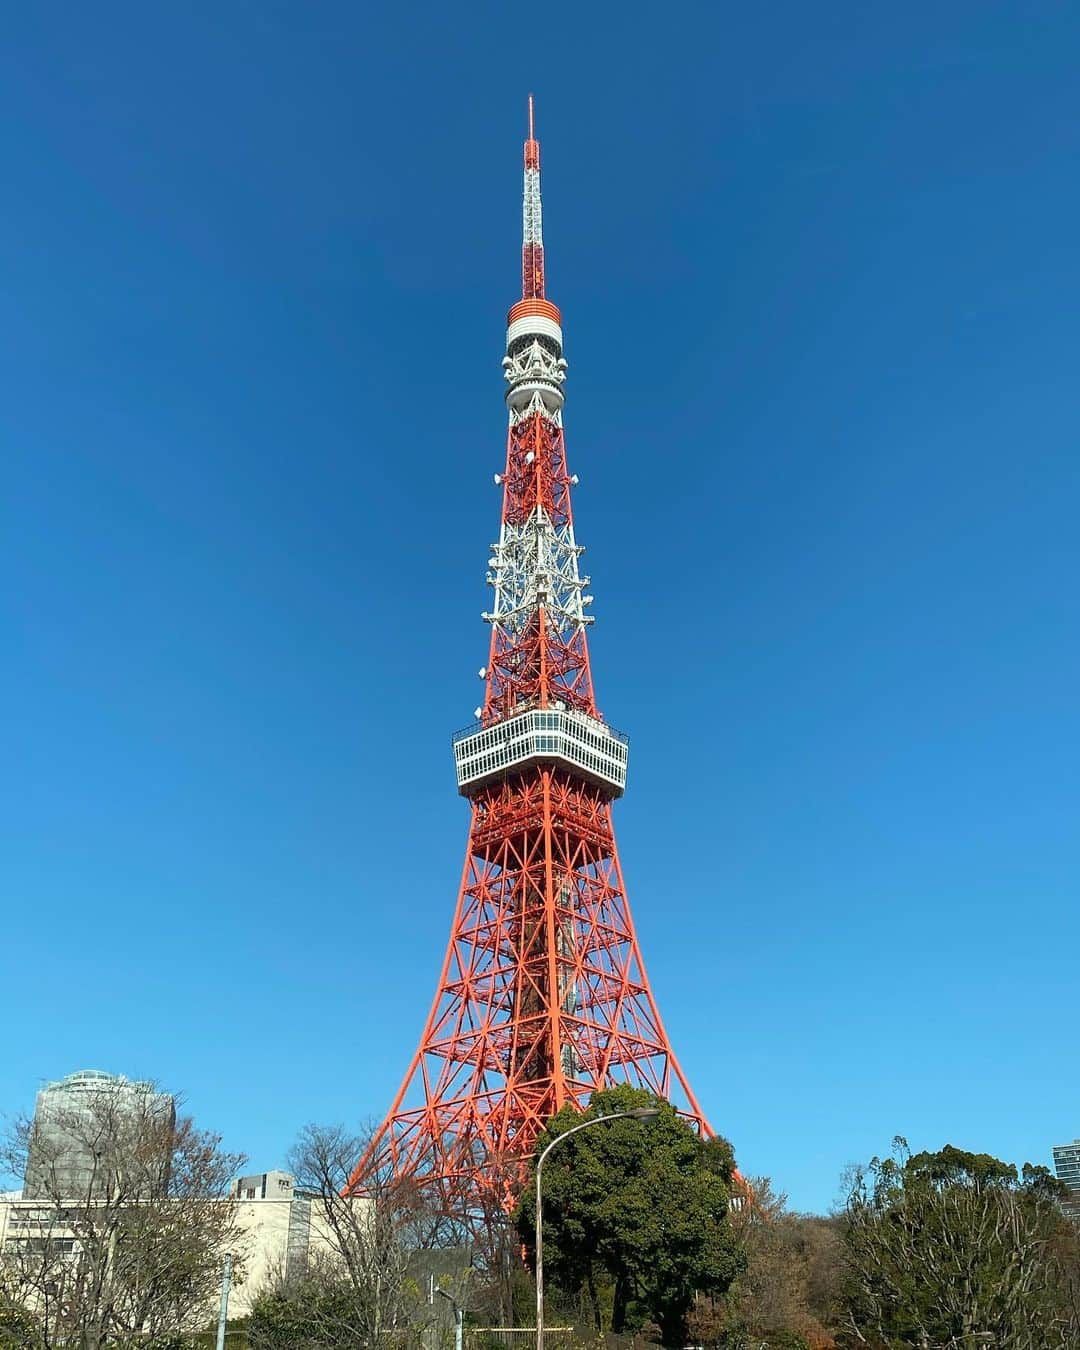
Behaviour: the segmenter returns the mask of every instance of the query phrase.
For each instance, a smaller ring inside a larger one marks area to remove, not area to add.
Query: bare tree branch
[[[235,1208],[225,1197],[228,1181],[245,1160],[221,1150],[219,1138],[161,1110],[159,1094],[132,1094],[126,1085],[104,1084],[100,1091],[83,1095],[72,1109],[52,1109],[47,1122],[17,1121],[0,1145],[0,1168],[28,1178],[30,1197],[14,1205],[9,1221],[9,1236],[0,1259],[0,1289],[34,1315],[42,1350],[57,1346],[98,1350],[120,1340],[197,1330],[206,1324],[226,1250],[242,1255]]]

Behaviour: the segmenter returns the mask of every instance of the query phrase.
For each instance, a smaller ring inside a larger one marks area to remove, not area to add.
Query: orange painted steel
[[[532,299],[543,298],[545,293],[545,270],[543,245],[530,242],[523,251],[523,290],[526,297]]]
[[[508,312],[507,320],[508,326],[523,317],[544,317],[550,319],[557,324],[561,324],[561,316],[559,308],[553,303],[545,299],[532,298],[534,299],[524,299],[515,303]]]

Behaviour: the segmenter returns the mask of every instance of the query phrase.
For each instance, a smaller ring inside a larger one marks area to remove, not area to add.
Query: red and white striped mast
[[[522,267],[522,299],[544,299],[544,269],[540,175],[540,149],[534,133],[534,102],[531,93],[528,100],[529,135],[524,148],[523,232]]]
[[[495,591],[495,606],[483,616],[493,627],[482,717],[485,722],[511,715],[515,709],[533,700],[540,708],[556,702],[596,716],[585,631],[593,619],[584,612],[592,602],[577,564],[582,549],[575,543],[570,490],[577,480],[568,475],[562,424],[566,372],[560,310],[545,297],[539,142],[535,139],[533,100],[529,98],[529,136],[524,145],[523,196],[522,297],[509,311],[504,366],[509,423],[506,471],[496,479],[504,485],[501,534],[489,560],[488,581]]]
[[[595,705],[586,634],[592,621],[574,531],[562,419],[566,373],[560,311],[546,298],[538,144],[530,95],[528,139],[524,143],[522,298],[509,309],[503,366],[509,419],[500,534],[488,560],[487,581],[494,591],[488,664],[479,671],[486,688],[476,724],[453,738],[458,788],[471,804],[470,836],[447,952],[425,1030],[389,1113],[350,1182],[359,1190],[372,1170],[439,1183],[447,1199],[473,1206],[479,1194],[511,1190],[522,1180],[537,1137],[552,1115],[567,1104],[584,1107],[595,1090],[625,1081],[673,1101],[704,1134],[710,1129],[674,1055],[650,989],[628,905],[612,827],[611,804],[626,787],[627,741],[601,718]]]

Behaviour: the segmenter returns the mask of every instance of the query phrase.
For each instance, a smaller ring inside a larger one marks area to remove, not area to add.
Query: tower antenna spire
[[[522,299],[542,299],[545,295],[545,283],[540,176],[540,148],[534,134],[534,95],[528,94],[529,134],[524,146],[523,219],[522,276]]]

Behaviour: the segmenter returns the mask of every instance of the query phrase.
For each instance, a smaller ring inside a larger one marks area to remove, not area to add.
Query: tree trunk
[[[587,1285],[590,1303],[592,1310],[595,1329],[598,1336],[603,1335],[602,1314],[595,1278],[595,1271],[590,1267]]]
[[[687,1337],[685,1312],[668,1307],[662,1310],[658,1319],[658,1323],[661,1334],[661,1344],[670,1350],[685,1345]]]
[[[619,1275],[615,1281],[611,1330],[613,1334],[620,1335],[625,1332],[629,1297],[628,1283],[625,1276]]]

